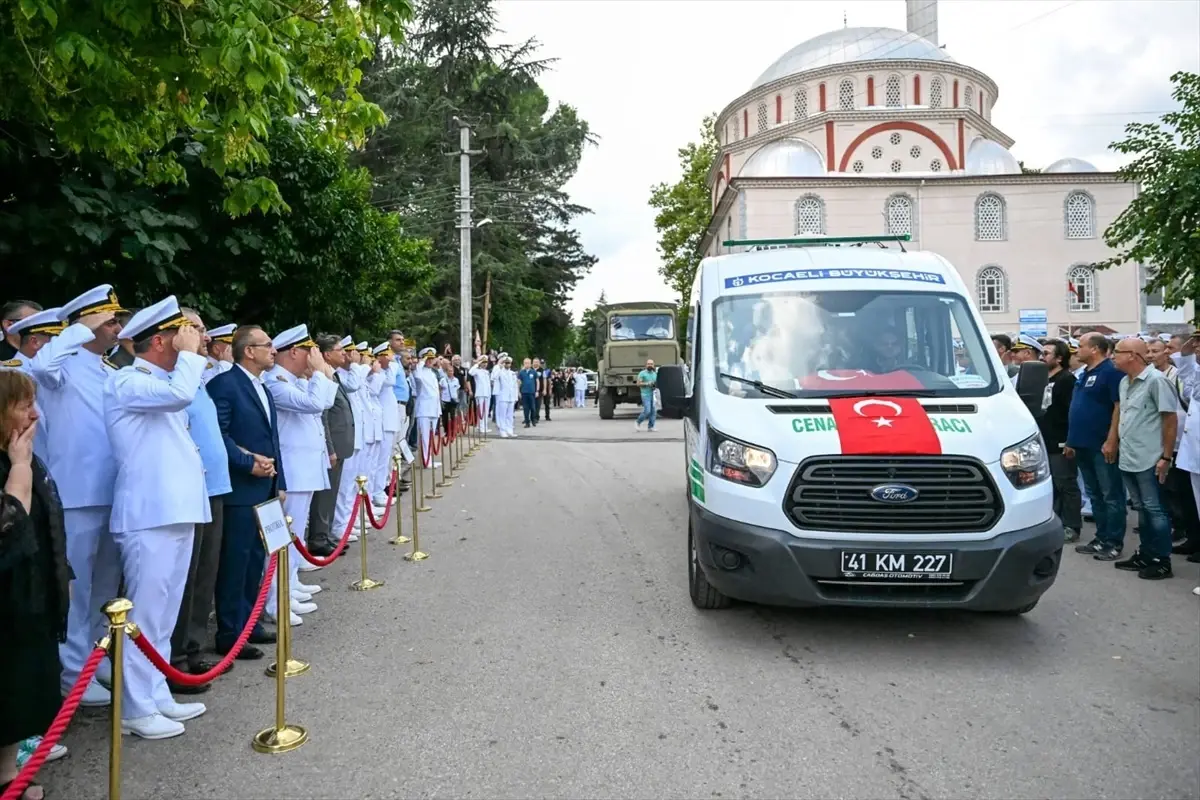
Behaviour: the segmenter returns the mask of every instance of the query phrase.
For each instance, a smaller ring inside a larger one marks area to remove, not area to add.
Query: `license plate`
[[[953,555],[948,553],[911,553],[864,551],[841,551],[841,574],[848,578],[895,580],[945,580],[951,577],[953,566]]]

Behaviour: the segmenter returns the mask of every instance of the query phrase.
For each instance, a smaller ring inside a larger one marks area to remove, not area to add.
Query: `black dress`
[[[1,493],[11,467],[7,454],[0,451],[0,603],[13,614],[7,621],[4,647],[0,651],[0,746],[12,745],[30,737],[44,734],[62,705],[60,690],[61,665],[57,648],[64,639],[71,573],[65,557],[65,540],[61,507],[55,487],[42,463],[34,458],[34,489],[29,513],[15,497]]]

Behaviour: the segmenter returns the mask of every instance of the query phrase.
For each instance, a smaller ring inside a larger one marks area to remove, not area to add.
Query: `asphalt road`
[[[592,409],[562,412],[517,440],[490,442],[420,520],[427,562],[410,564],[378,536],[370,542],[370,573],[386,586],[364,594],[347,589],[359,570],[359,552],[303,579],[324,584],[318,608],[295,633],[294,655],[312,662],[311,672],[288,680],[288,721],[308,727],[311,742],[287,755],[253,753],[250,738],[273,721],[273,681],[262,675],[262,662],[241,662],[205,696],[209,714],[188,723],[185,736],[160,742],[124,739],[124,800],[144,798],[650,798],[1194,798],[1200,795],[1200,609],[1200,566],[1178,562],[1176,579],[1151,583],[1069,552],[1059,581],[1033,613],[1017,619],[955,614],[784,610],[744,607],[705,613],[691,607],[686,584],[685,479],[680,423],[664,419],[655,434],[635,433],[629,412],[605,423]],[[83,710],[67,736],[71,756],[42,770],[51,798],[104,797],[108,725],[105,712]]]

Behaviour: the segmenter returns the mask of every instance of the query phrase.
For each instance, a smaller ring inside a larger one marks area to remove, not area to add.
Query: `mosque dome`
[[[980,137],[975,139],[967,150],[965,161],[965,172],[970,175],[994,175],[1021,174],[1021,169],[1018,161],[1010,151],[995,141]]]
[[[803,139],[787,138],[765,144],[751,155],[739,171],[738,177],[747,178],[804,177],[823,176],[827,173],[822,155],[813,145]]]
[[[760,75],[751,88],[756,88],[787,76],[831,65],[868,61],[891,60],[914,60],[954,62],[953,58],[935,43],[914,33],[883,27],[854,27],[830,31],[805,41],[783,54]]]
[[[1097,167],[1090,163],[1082,159],[1070,157],[1057,160],[1043,170],[1044,173],[1094,173],[1099,171]]]

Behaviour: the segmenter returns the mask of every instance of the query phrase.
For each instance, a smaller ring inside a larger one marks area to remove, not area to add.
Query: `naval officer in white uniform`
[[[334,405],[337,391],[333,368],[328,365],[308,333],[306,325],[299,325],[281,333],[272,340],[277,353],[274,368],[264,375],[264,383],[274,401],[277,411],[281,458],[287,474],[287,490],[284,501],[284,512],[292,518],[294,536],[304,540],[314,493],[328,488],[330,462],[321,414]],[[298,579],[301,556],[293,543],[289,553],[290,586],[312,595]],[[273,578],[265,613],[277,620],[277,593]],[[298,615],[316,610],[316,603],[292,601],[292,612]],[[288,621],[298,624],[298,619],[290,616]]]
[[[386,341],[373,349],[373,353],[380,368],[379,375],[379,387],[375,398],[381,409],[381,419],[382,435],[381,446],[373,466],[373,506],[386,509],[387,501],[387,491],[390,485],[393,468],[392,460],[395,438],[399,435],[400,425],[400,417],[394,388],[398,379],[403,380],[403,376],[399,372],[390,346]]]
[[[0,362],[0,369],[10,369],[23,371],[32,377],[32,362],[51,340],[59,334],[66,327],[58,320],[62,308],[49,308],[35,313],[13,323],[8,330],[10,336],[15,336],[18,341],[17,351],[11,360]],[[44,464],[49,464],[48,447],[47,419],[39,399],[35,399],[35,406],[40,420],[34,435],[34,452]],[[62,352],[60,348],[55,348],[48,353],[48,357],[66,358],[68,354]]]
[[[501,438],[515,438],[514,425],[515,404],[519,398],[519,386],[516,374],[511,370],[512,358],[506,353],[501,353],[498,357],[498,362],[493,371],[493,393],[495,400],[497,429]]]
[[[204,383],[232,368],[234,364],[232,356],[232,345],[233,337],[237,327],[235,324],[227,324],[208,331],[209,341],[207,348],[207,363],[204,374]]]
[[[433,437],[437,435],[437,425],[442,413],[441,390],[438,373],[434,367],[437,356],[435,348],[427,347],[420,351],[417,364],[413,370],[414,386],[414,409],[418,430],[418,442],[422,456],[422,466],[427,461],[433,467],[440,466],[440,462],[436,462],[433,450]]]
[[[122,330],[122,337],[132,342],[136,360],[110,377],[104,389],[104,408],[116,471],[110,526],[121,556],[127,595],[134,607],[130,618],[166,661],[171,659],[171,637],[177,620],[189,569],[196,526],[212,521],[200,452],[190,435],[187,411],[201,386],[206,360],[199,352],[203,341],[199,332],[181,312],[174,295],[136,313]],[[202,703],[177,703],[170,693],[165,677],[132,645],[125,650],[122,730],[147,739],[167,739],[184,733],[182,722],[199,716],[207,710]]]
[[[492,382],[491,375],[487,367],[488,356],[484,355],[477,358],[475,365],[469,370],[469,376],[474,379],[476,412],[479,427],[481,432],[486,434],[488,430],[488,422],[492,391]]]
[[[117,344],[121,326],[116,315],[124,311],[110,285],[104,284],[82,294],[63,305],[59,317],[68,324],[64,331],[43,347],[30,366],[39,388],[38,397],[47,418],[47,465],[58,486],[65,513],[67,556],[75,575],[68,618],[67,642],[59,648],[63,667],[61,681],[64,694],[75,683],[86,659],[109,626],[102,606],[117,595],[121,574],[120,558],[109,527],[116,470],[104,416],[103,399],[105,382],[118,369],[103,355]],[[112,681],[109,662],[105,659],[82,697],[83,706],[107,706],[112,696],[104,686]]]

